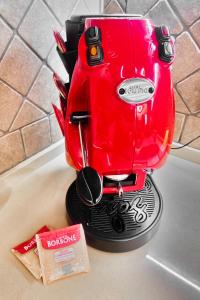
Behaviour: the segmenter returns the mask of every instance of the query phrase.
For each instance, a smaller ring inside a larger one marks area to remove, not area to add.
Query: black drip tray
[[[88,207],[84,205],[77,195],[75,180],[70,186],[66,196],[66,208],[72,223],[82,223],[84,228],[88,244],[94,247],[105,251],[114,252],[123,252],[132,250],[137,248],[149,241],[157,229],[162,211],[162,199],[151,177],[149,175],[146,180],[144,189],[139,191],[124,193],[122,197],[115,195],[103,195],[102,199],[99,204],[93,207]]]

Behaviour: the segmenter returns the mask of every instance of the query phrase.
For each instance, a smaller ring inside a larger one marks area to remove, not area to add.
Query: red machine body
[[[136,174],[136,183],[132,186],[124,187],[125,191],[142,189],[147,171],[161,167],[165,161],[170,149],[173,136],[175,111],[173,89],[171,77],[171,63],[160,59],[159,52],[159,43],[156,33],[156,29],[151,20],[140,18],[104,18],[86,18],[85,23],[85,28],[79,42],[78,51],[78,56],[73,73],[67,101],[67,110],[65,119],[57,115],[66,139],[66,151],[68,163],[77,170],[83,169],[83,163],[78,126],[69,121],[71,114],[76,111],[88,111],[89,115],[88,123],[82,126],[87,159],[87,164],[96,170],[102,176],[126,174]],[[153,87],[152,97],[147,100],[129,103],[120,98],[118,88],[126,79],[135,79],[148,80]],[[92,66],[88,64],[87,55],[88,48],[85,38],[85,33],[89,27],[98,27],[101,32],[101,45],[103,52],[103,58],[102,63]],[[103,193],[110,193],[117,192],[116,188],[105,187]]]

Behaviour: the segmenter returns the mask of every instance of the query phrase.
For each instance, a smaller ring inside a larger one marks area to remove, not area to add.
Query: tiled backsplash
[[[53,113],[51,103],[57,102],[58,93],[52,80],[52,74],[55,70],[66,82],[68,77],[62,64],[56,52],[52,31],[57,30],[64,34],[64,22],[72,14],[97,13],[101,11],[101,0],[0,0],[0,95],[0,173],[6,171],[20,162],[45,148],[62,138],[57,122]],[[200,11],[200,0],[189,1],[185,0],[117,0],[104,0],[105,13],[121,13],[125,12],[146,15],[154,19],[156,24],[164,23],[170,26],[171,31],[177,38],[176,44],[177,54],[173,74],[175,87],[176,109],[176,127],[174,140],[184,143],[200,135]],[[200,137],[191,146],[200,149]]]
[[[54,116],[51,104],[57,102],[58,96],[58,92],[54,85],[52,78],[53,71],[57,72],[63,80],[67,81],[68,77],[64,68],[56,52],[55,42],[53,36],[53,29],[64,33],[64,24],[66,19],[73,14],[86,14],[97,13],[101,11],[101,0],[0,0],[0,95],[0,173],[6,171],[20,162],[38,152],[62,138],[61,133]]]
[[[175,90],[176,110],[176,122],[174,140],[183,144],[184,144],[200,135],[200,0],[132,0],[104,0],[104,9],[105,13],[125,13],[140,14],[152,18],[156,25],[165,24],[169,26],[171,32],[176,38],[176,59],[173,68],[173,77]],[[189,145],[200,150],[200,137],[197,140]]]

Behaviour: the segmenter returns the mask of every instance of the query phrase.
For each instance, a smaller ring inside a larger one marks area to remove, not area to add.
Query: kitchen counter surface
[[[112,299],[119,300],[123,299],[128,300],[166,300],[193,300],[200,299],[200,165],[195,164],[176,157],[170,156],[165,166],[154,173],[153,178],[163,197],[164,203],[164,209],[159,230],[153,239],[146,245],[139,249],[127,253],[115,254],[107,253],[88,247],[91,269],[90,273],[75,276],[68,279],[57,281],[48,286],[43,286],[42,282],[35,280],[25,268],[10,252],[10,248],[28,238],[43,225],[47,225],[58,228],[67,226],[65,207],[65,195],[68,187],[75,177],[75,172],[66,165],[63,153],[53,156],[48,153],[41,158],[0,177],[0,268],[0,299],[5,300],[9,299],[20,300],[54,300],[70,299],[79,300],[108,300]]]

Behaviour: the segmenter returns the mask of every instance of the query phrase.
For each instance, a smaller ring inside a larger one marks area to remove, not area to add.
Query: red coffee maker
[[[169,32],[167,26],[156,27],[151,20],[133,15],[104,15],[86,16],[74,16],[66,22],[66,43],[58,33],[54,33],[57,43],[57,50],[69,75],[69,83],[63,83],[55,73],[54,78],[55,82],[60,91],[60,109],[54,106],[54,110],[65,139],[67,163],[77,171],[77,177],[68,190],[66,198],[66,207],[69,218],[74,223],[82,223],[85,230],[87,242],[93,246],[106,251],[119,252],[132,250],[142,245],[149,240],[157,229],[162,211],[162,199],[151,177],[153,170],[161,167],[166,160],[172,142],[174,126],[174,101],[173,86],[171,78],[171,65],[174,59],[174,41]]]

